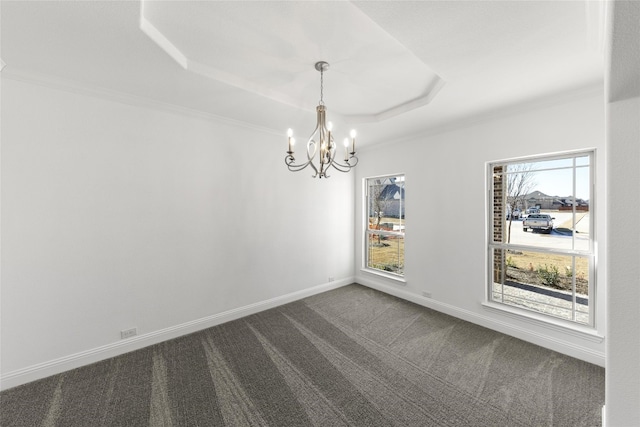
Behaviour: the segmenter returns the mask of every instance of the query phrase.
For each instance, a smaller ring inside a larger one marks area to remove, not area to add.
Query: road
[[[584,251],[589,251],[589,213],[579,213],[577,218],[583,217],[579,221],[576,227],[577,232],[566,235],[562,234],[554,229],[551,234],[546,234],[535,231],[531,231],[523,232],[522,220],[514,220],[511,225],[511,238],[510,243],[514,244],[543,247],[558,249],[572,249]],[[555,218],[554,223],[555,228],[567,221],[571,220],[572,212],[541,212],[548,213]],[[505,231],[508,227],[509,221],[505,222]],[[575,238],[575,246],[572,245]]]

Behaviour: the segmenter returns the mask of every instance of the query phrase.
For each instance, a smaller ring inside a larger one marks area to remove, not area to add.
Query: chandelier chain
[[[320,98],[319,105],[324,105],[323,98],[323,69],[321,69],[320,72],[321,76],[320,83]]]

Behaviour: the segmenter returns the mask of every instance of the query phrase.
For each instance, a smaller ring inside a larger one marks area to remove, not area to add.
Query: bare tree
[[[384,191],[387,185],[383,184],[383,180],[376,180],[373,186],[372,184],[369,189],[370,193],[369,195],[372,206],[370,206],[370,216],[369,220],[371,221],[371,214],[375,214],[375,229],[378,230],[380,229],[380,223],[385,211],[389,205],[389,201],[384,195]],[[378,240],[378,244],[381,245],[381,234],[377,233]]]
[[[532,190],[536,184],[535,177],[534,163],[522,163],[508,166],[506,177],[507,187],[507,203],[510,212],[507,233],[507,243],[510,243],[511,231],[511,227],[515,210],[522,206],[524,209],[525,203],[525,198]]]

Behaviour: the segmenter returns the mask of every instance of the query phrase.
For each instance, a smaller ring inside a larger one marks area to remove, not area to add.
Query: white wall
[[[553,105],[516,113],[443,133],[377,147],[362,151],[356,177],[356,244],[357,281],[465,319],[604,366],[604,318],[605,277],[604,250],[598,251],[597,296],[601,302],[597,308],[598,337],[576,332],[565,332],[563,328],[545,326],[539,322],[526,322],[484,307],[487,271],[486,252],[486,162],[523,156],[536,155],[576,149],[596,148],[596,193],[598,197],[595,216],[598,220],[598,245],[605,248],[605,133],[603,88],[588,94]],[[406,173],[406,197],[405,284],[361,271],[363,248],[362,180],[366,177],[391,173]],[[432,299],[422,298],[423,291],[431,293]]]
[[[2,206],[1,369],[4,388],[184,333],[353,280],[353,175],[336,173],[328,180],[311,179],[309,171],[290,173],[284,163],[286,137],[219,121],[207,120],[2,78]],[[138,327],[139,340],[120,342],[120,330]],[[326,286],[329,275],[337,280]]]
[[[637,222],[640,207],[640,97],[612,103],[608,105],[609,139],[609,165],[610,177],[609,182],[610,212],[608,228],[611,245],[608,249],[609,268],[608,311],[607,380],[606,401],[607,425],[616,426],[631,426],[640,425],[640,308],[640,233]]]
[[[607,47],[608,67],[605,74],[607,93],[607,125],[609,214],[608,219],[609,246],[608,251],[609,272],[606,365],[606,408],[603,426],[640,426],[640,230],[638,226],[640,203],[640,28],[640,3],[636,1],[616,1],[610,4],[609,22],[610,28]]]

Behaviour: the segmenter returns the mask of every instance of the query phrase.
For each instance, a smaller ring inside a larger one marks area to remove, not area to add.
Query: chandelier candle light
[[[295,142],[292,129],[288,129],[288,150],[285,158],[285,162],[289,170],[295,172],[303,170],[308,166],[312,167],[315,173],[312,177],[324,178],[330,178],[327,174],[328,169],[332,167],[341,172],[348,172],[358,163],[358,159],[355,155],[355,138],[356,134],[355,130],[351,130],[351,150],[349,153],[349,138],[344,138],[344,164],[335,159],[336,155],[336,145],[333,139],[331,122],[326,123],[326,108],[323,101],[323,72],[329,69],[329,64],[323,60],[315,64],[315,69],[321,73],[320,83],[320,101],[316,108],[317,114],[317,122],[316,127],[308,139],[306,147],[307,161],[303,163],[295,164],[294,149]],[[319,153],[317,164],[314,164],[314,160]]]

